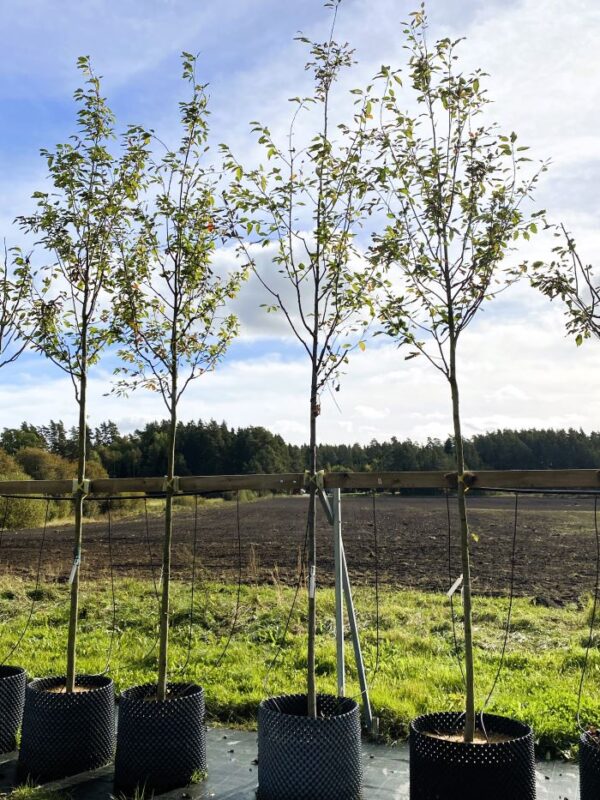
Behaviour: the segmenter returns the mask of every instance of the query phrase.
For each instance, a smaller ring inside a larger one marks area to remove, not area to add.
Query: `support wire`
[[[0,662],[3,667],[20,646],[29,628],[32,619],[35,606],[39,596],[39,591],[41,572],[42,559],[49,516],[50,498],[45,498],[46,504],[44,522],[38,555],[38,559],[36,581],[28,616],[24,626],[17,640],[3,660]]]
[[[600,586],[600,532],[598,518],[598,497],[595,497],[594,504],[594,528],[596,547],[596,569],[594,595],[591,617],[590,618],[589,634],[586,646],[584,661],[579,684],[577,700],[576,721],[579,728],[582,733],[588,730],[582,725],[580,716],[582,699],[585,680],[588,666],[590,651],[592,646],[594,629],[598,606],[598,602]]]

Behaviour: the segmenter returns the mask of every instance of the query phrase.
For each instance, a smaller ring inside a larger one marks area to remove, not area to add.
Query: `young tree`
[[[316,612],[316,535],[318,450],[317,421],[321,411],[321,395],[328,385],[339,389],[338,377],[351,349],[365,346],[362,338],[364,323],[357,322],[359,310],[364,307],[364,291],[370,272],[359,267],[361,258],[354,237],[369,213],[371,201],[365,176],[365,155],[371,108],[368,92],[357,91],[356,110],[352,125],[331,123],[331,93],[341,71],[353,65],[353,50],[333,38],[339,0],[324,4],[333,10],[333,21],[329,39],[322,44],[299,36],[299,40],[309,46],[311,59],[306,67],[314,76],[314,94],[292,100],[296,105],[285,147],[277,143],[265,125],[250,123],[266,153],[268,165],[247,170],[225,146],[226,168],[233,174],[229,201],[242,213],[247,235],[247,249],[254,273],[270,297],[266,311],[282,313],[294,337],[307,357],[309,368],[309,454],[310,488],[307,528],[308,581],[308,716],[316,717],[315,652]],[[311,138],[303,145],[296,129],[302,112],[313,109],[319,117]],[[270,265],[256,253],[263,247],[272,258]]]
[[[38,208],[32,215],[17,217],[23,231],[41,236],[38,241],[53,260],[35,272],[29,266],[29,259],[18,257],[19,269],[29,270],[30,288],[27,315],[23,322],[24,334],[29,343],[64,371],[71,379],[78,408],[77,489],[75,495],[75,534],[67,656],[66,692],[72,692],[75,687],[79,581],[83,531],[82,527],[88,438],[86,416],[89,369],[97,363],[105,346],[112,342],[113,334],[109,321],[110,299],[114,289],[113,275],[116,244],[126,234],[132,205],[140,188],[141,172],[146,156],[147,134],[137,127],[130,127],[122,137],[122,154],[116,156],[109,147],[115,138],[113,114],[101,94],[100,79],[94,74],[88,57],[80,57],[77,65],[85,79],[85,86],[75,92],[74,97],[79,105],[77,130],[68,143],[58,145],[54,151],[42,150],[47,163],[52,192],[38,191],[33,195]]]
[[[502,136],[482,119],[487,100],[480,70],[465,75],[457,69],[457,42],[446,38],[429,45],[426,37],[427,23],[423,5],[406,28],[410,85],[414,92],[419,114],[412,116],[401,107],[396,91],[401,79],[398,73],[384,67],[379,77],[384,80],[379,137],[380,158],[376,175],[381,199],[390,222],[375,238],[371,257],[389,270],[380,315],[387,333],[411,348],[407,358],[423,355],[447,380],[451,396],[463,580],[466,698],[465,741],[473,741],[475,725],[475,700],[471,606],[470,539],[466,497],[464,445],[462,432],[457,354],[460,337],[483,305],[515,279],[515,273],[502,263],[513,241],[537,231],[535,219],[542,211],[528,216],[525,207],[542,167],[523,178],[525,148],[517,146],[517,135]]]
[[[594,273],[593,265],[584,263],[579,255],[575,240],[563,224],[555,229],[555,235],[562,240],[553,250],[556,256],[549,264],[538,260],[532,264],[530,270],[531,284],[552,300],[560,298],[566,306],[567,332],[575,337],[577,345],[581,345],[585,339],[592,337],[600,339],[600,277]]]
[[[204,166],[207,149],[208,117],[206,87],[197,82],[195,57],[185,52],[182,57],[184,78],[191,87],[191,99],[180,103],[181,141],[176,151],[165,148],[163,156],[149,159],[147,176],[149,199],[138,208],[135,234],[123,251],[117,277],[119,292],[115,307],[123,366],[118,368],[117,391],[123,393],[142,387],[159,393],[169,414],[167,437],[167,480],[157,697],[163,701],[167,695],[168,650],[172,524],[178,408],[184,392],[192,381],[215,368],[224,356],[238,329],[236,316],[225,313],[226,304],[236,296],[246,272],[243,268],[225,273],[216,269],[213,260],[216,246],[231,239],[229,217],[217,204],[216,177],[210,166]]]
[[[26,341],[20,334],[20,322],[24,309],[24,302],[30,289],[28,271],[21,266],[11,269],[8,251],[5,243],[3,260],[0,264],[0,368],[15,361],[22,353],[26,345]]]

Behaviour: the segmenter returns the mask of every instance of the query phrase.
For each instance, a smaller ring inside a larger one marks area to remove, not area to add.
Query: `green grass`
[[[205,686],[209,720],[252,727],[260,699],[269,694],[303,690],[306,661],[304,625],[305,594],[302,590],[279,661],[267,678],[267,667],[276,649],[294,591],[284,586],[243,586],[236,632],[220,666],[216,666],[230,631],[236,600],[236,586],[201,582],[196,594],[193,648],[186,677]],[[533,723],[540,749],[565,752],[576,740],[575,709],[589,615],[589,605],[549,608],[538,606],[526,599],[516,599],[505,667],[489,709]],[[381,640],[379,672],[371,678],[372,704],[387,738],[404,737],[409,719],[425,711],[462,709],[461,677],[455,657],[447,599],[433,594],[385,588],[381,590]],[[151,583],[128,579],[117,581],[117,632],[111,670],[117,689],[154,680],[157,608]],[[63,673],[68,609],[68,586],[47,583],[38,594],[29,632],[10,662],[24,665],[32,676]],[[111,626],[111,597],[108,582],[87,582],[82,590],[78,670],[82,672],[99,672],[105,666]],[[483,699],[493,680],[500,653],[507,603],[504,598],[475,598],[475,634],[478,696]],[[0,579],[0,660],[18,637],[31,606],[32,584],[13,577]],[[321,691],[336,691],[333,592],[325,589],[318,594],[318,684]],[[181,679],[181,668],[187,654],[189,585],[174,582],[170,661],[172,679]],[[372,671],[376,654],[374,592],[363,588],[356,590],[356,602],[367,668]],[[592,649],[583,713],[583,719],[600,721],[600,637]],[[358,694],[351,644],[347,639],[348,695]]]
[[[1,800],[69,800],[69,795],[65,793],[42,786],[38,786],[28,783],[13,789],[9,794],[0,794]]]

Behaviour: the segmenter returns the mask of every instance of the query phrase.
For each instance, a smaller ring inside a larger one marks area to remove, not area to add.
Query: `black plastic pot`
[[[600,797],[600,743],[598,737],[587,732],[583,732],[580,738],[579,758],[580,770],[580,796],[581,800],[598,800]]]
[[[10,752],[16,748],[16,734],[21,724],[25,699],[26,677],[25,671],[22,667],[7,666],[1,665],[0,670],[0,753]]]
[[[463,731],[465,715],[456,713],[436,713],[422,716],[412,721],[410,727],[410,800],[506,800],[535,800],[536,794],[533,732],[529,726],[508,718],[489,714],[483,715],[486,733],[502,734],[512,737],[509,741],[481,744],[448,741],[428,735],[432,733],[442,734]]]
[[[79,675],[76,680],[76,687],[86,687],[84,691],[69,693],[62,691],[48,691],[65,685],[65,677],[50,677],[34,680],[27,685],[19,757],[19,774],[21,778],[29,777],[37,781],[53,780],[101,767],[112,759],[115,741],[114,698],[114,686],[112,680],[105,676],[93,676]]]
[[[260,703],[258,713],[258,799],[263,800],[358,800],[362,795],[362,764],[360,714],[355,700],[327,695],[317,695],[317,719],[307,717],[307,695],[299,694],[269,698]]]
[[[168,698],[161,702],[156,700],[156,684],[141,685],[123,691],[119,703],[117,741],[115,764],[115,791],[129,795],[142,790],[148,794],[165,792],[178,787],[186,786],[195,778],[206,771],[206,739],[204,690],[199,686],[194,684],[168,683]]]

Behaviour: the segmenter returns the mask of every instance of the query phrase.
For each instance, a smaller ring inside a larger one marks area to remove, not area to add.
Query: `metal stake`
[[[344,548],[342,541],[341,549],[343,586],[353,646],[363,704],[363,721],[366,728],[373,733],[373,718],[365,669],[360,643],[359,635],[351,588],[348,575],[347,566]]]
[[[334,561],[335,591],[335,620],[336,654],[337,692],[340,697],[345,696],[345,666],[344,643],[344,615],[343,579],[342,558],[343,547],[342,540],[341,497],[341,489],[333,489],[332,493],[333,517]]]
[[[343,586],[343,593],[348,614],[349,624],[360,687],[363,706],[363,724],[369,732],[376,733],[377,721],[373,719],[365,668],[361,648],[357,621],[348,573],[342,534],[341,507],[341,489],[332,489],[333,510],[330,510],[324,494],[322,494],[322,501],[326,511],[330,511],[334,534],[334,555],[337,559],[337,550],[339,546],[339,561],[335,561],[336,639],[338,688],[340,692],[340,676],[344,681],[343,642],[343,601],[337,597],[341,594],[338,587]],[[341,608],[341,624],[338,615],[338,602]],[[341,663],[340,660],[340,647],[341,649]]]

